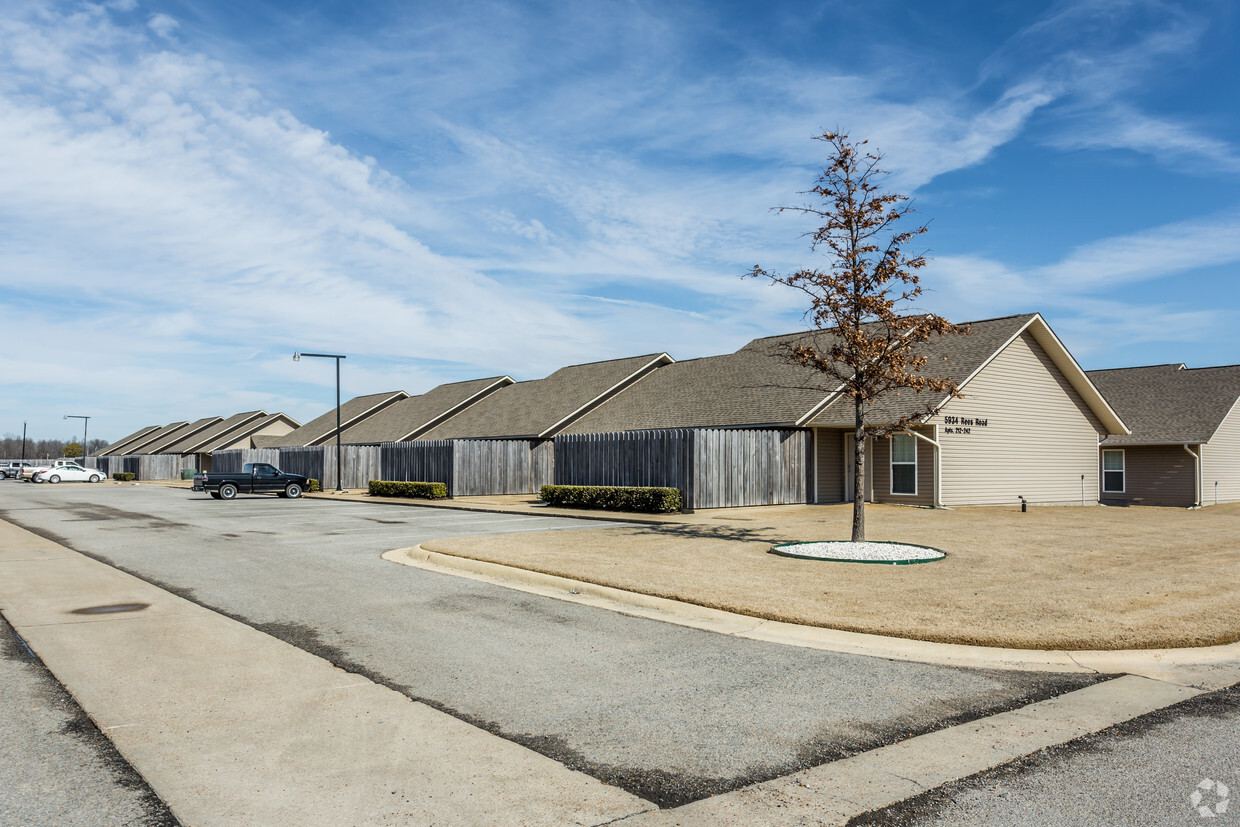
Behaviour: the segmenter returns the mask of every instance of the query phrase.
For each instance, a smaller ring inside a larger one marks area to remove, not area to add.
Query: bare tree
[[[911,423],[936,414],[945,401],[960,394],[954,381],[922,374],[927,361],[919,345],[934,336],[969,333],[967,327],[955,325],[934,314],[907,312],[922,290],[917,272],[927,264],[924,254],[910,254],[905,248],[928,229],[924,224],[909,230],[897,230],[896,224],[914,211],[906,196],[881,191],[879,181],[889,173],[879,167],[884,156],[864,150],[868,141],[852,142],[845,133],[829,132],[815,138],[830,146],[829,162],[806,195],[817,196],[821,204],[777,207],[776,212],[790,211],[810,215],[825,222],[809,235],[812,250],[826,255],[828,266],[780,274],[755,266],[747,275],[802,290],[810,302],[805,315],[817,329],[831,329],[833,335],[819,340],[821,346],[789,343],[785,358],[819,371],[854,402],[853,514],[852,541],[865,541],[864,482],[866,438],[906,430]],[[870,415],[875,402],[900,389],[935,392],[936,401],[889,421],[873,422]]]

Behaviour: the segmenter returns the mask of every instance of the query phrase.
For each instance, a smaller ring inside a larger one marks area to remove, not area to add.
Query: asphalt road
[[[30,652],[8,623],[0,618],[0,825],[22,825],[26,827],[67,827],[71,825],[176,825],[176,818],[40,662]]]
[[[894,806],[854,820],[852,825],[947,825],[965,827],[1001,824],[1013,827],[1123,825],[1225,825],[1240,820],[1240,687],[1233,687],[1172,706],[967,779],[944,786]]]
[[[601,526],[605,523],[374,504],[251,497],[223,503],[185,490],[147,486],[43,486],[0,484],[0,517],[91,555],[452,714],[660,804],[672,806],[1080,687],[1088,677],[958,669],[835,654],[743,640],[623,615],[394,564],[379,558],[383,551],[441,537]]]

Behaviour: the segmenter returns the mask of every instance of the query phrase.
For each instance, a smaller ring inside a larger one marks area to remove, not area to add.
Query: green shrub
[[[312,493],[321,491],[321,485],[319,480],[314,478],[308,478],[308,490]]]
[[[575,486],[559,485],[546,485],[540,489],[540,498],[551,506],[558,506],[649,513],[668,513],[680,511],[684,505],[678,489],[662,487]]]
[[[112,474],[112,478],[117,481],[126,482],[132,481],[136,479],[136,474],[131,472],[117,472]]]
[[[381,481],[376,480],[370,480],[368,487],[369,494],[375,496],[441,499],[448,497],[448,490],[446,484],[438,482]]]

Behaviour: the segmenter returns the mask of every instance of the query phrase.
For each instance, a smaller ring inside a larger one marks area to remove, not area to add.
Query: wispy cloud
[[[568,362],[662,349],[686,357],[720,351],[801,322],[797,297],[738,276],[753,263],[783,270],[806,263],[805,227],[768,211],[810,185],[820,150],[808,136],[839,124],[888,154],[895,189],[914,191],[949,173],[983,164],[1035,125],[1048,146],[1075,151],[1121,146],[1156,156],[1191,155],[1234,170],[1235,149],[1185,120],[1141,108],[1133,78],[1193,50],[1203,18],[1154,2],[1062,4],[1000,46],[967,87],[920,76],[915,67],[860,68],[783,50],[725,26],[714,6],[589,4],[550,9],[504,3],[372,8],[382,25],[361,26],[355,14],[330,31],[309,29],[321,10],[256,6],[274,30],[296,32],[295,44],[258,53],[228,42],[202,22],[211,4],[162,11],[126,0],[105,4],[18,2],[0,14],[0,274],[3,308],[36,323],[72,322],[32,356],[15,340],[0,345],[13,380],[34,389],[85,375],[85,389],[187,412],[222,413],[236,401],[309,404],[295,382],[332,380],[287,362],[293,346],[350,352],[349,377],[357,393],[402,386],[416,393],[438,381],[482,374],[542,375]],[[1063,284],[1067,295],[1093,299],[1109,285],[1161,278],[1178,261],[1203,266],[1234,259],[1218,235],[1236,229],[1216,216],[1075,249],[1036,273],[958,249],[938,261],[949,316],[990,305],[1005,311],[1046,306],[1035,282]]]

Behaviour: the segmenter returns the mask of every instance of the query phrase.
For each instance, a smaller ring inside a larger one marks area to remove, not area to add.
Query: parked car
[[[12,479],[20,477],[23,468],[34,466],[34,463],[26,461],[10,461],[0,468],[0,473],[5,477]]]
[[[43,470],[35,474],[33,478],[33,482],[46,482],[52,484],[57,484],[61,482],[84,482],[97,483],[103,480],[103,473],[96,469],[89,469],[76,464],[66,464]]]
[[[309,487],[309,477],[285,472],[267,463],[246,463],[240,474],[218,473],[200,473],[193,476],[193,491],[206,491],[215,499],[232,500],[240,493],[275,493],[284,498],[299,498]]]
[[[26,467],[21,469],[21,479],[29,481],[33,481],[35,474],[45,470],[71,464],[76,465],[76,461],[71,459],[56,459],[58,460],[47,461],[37,464],[31,464]]]

